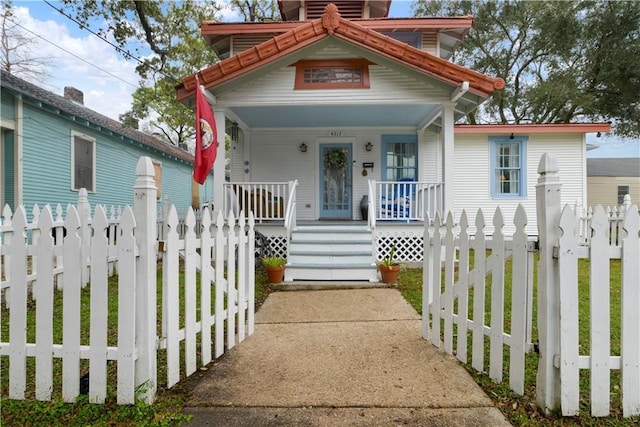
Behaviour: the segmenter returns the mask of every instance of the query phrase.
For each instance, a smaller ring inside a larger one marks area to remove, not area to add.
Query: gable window
[[[382,156],[383,180],[388,181],[416,181],[417,177],[417,135],[382,135]]]
[[[72,132],[71,141],[71,165],[72,169],[71,178],[71,189],[77,191],[84,187],[89,192],[95,192],[95,139],[79,133]]]
[[[491,196],[495,198],[512,198],[526,197],[526,147],[527,137],[490,137],[490,174]]]
[[[296,68],[296,72],[294,89],[330,89],[343,88],[347,89],[360,88],[370,88],[369,80],[368,61],[359,59],[345,59],[343,60],[307,60],[299,61],[295,64]]]

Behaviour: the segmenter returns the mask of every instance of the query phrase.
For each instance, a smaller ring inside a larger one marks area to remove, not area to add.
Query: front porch
[[[387,222],[402,223],[422,222],[427,214],[432,219],[438,212],[442,217],[444,210],[444,183],[406,181],[384,181],[368,180],[366,192],[348,196],[354,201],[347,207],[352,217],[339,219],[346,221],[366,221],[372,229]],[[224,213],[233,212],[237,216],[240,211],[253,211],[257,224],[283,222],[287,228],[296,226],[299,220],[297,202],[298,180],[284,182],[225,182],[224,187],[225,196],[223,206]],[[319,204],[330,205],[334,202],[324,195],[320,195]],[[321,223],[325,220],[335,220],[339,218],[323,218],[317,216],[317,222]]]
[[[377,281],[376,262],[389,255],[391,247],[396,246],[395,259],[404,263],[418,263],[422,261],[422,236],[425,217],[433,218],[436,213],[443,214],[443,183],[400,181],[379,182],[369,179],[367,192],[359,203],[354,202],[353,218],[342,220],[299,220],[297,212],[298,181],[282,182],[229,182],[225,184],[224,212],[237,215],[241,212],[254,211],[257,230],[268,238],[270,254],[286,257],[288,262],[285,281],[304,280]]]

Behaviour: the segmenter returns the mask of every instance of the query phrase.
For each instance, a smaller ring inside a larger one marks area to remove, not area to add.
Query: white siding
[[[355,104],[382,101],[394,103],[414,103],[419,104],[440,102],[449,99],[451,93],[436,86],[425,84],[410,74],[380,65],[371,65],[369,69],[370,73],[370,89],[350,89],[322,90],[322,98],[325,102],[330,99],[332,104]],[[285,103],[290,105],[314,103],[318,101],[318,90],[294,90],[295,66],[285,66],[275,71],[259,77],[247,84],[223,94],[217,94],[218,105],[222,107],[233,106],[281,105]],[[317,58],[356,57],[333,45],[310,54],[306,58]],[[257,93],[261,94],[259,98],[255,97]],[[391,100],[389,93],[394,93]]]
[[[418,177],[420,181],[435,182],[442,182],[442,147],[440,135],[429,131],[425,131],[420,138],[418,150],[419,162],[420,168]]]
[[[302,128],[298,129],[253,129],[249,138],[232,152],[231,176],[233,181],[287,181],[297,179],[299,183],[297,198],[298,218],[302,220],[317,219],[319,210],[317,197],[319,176],[318,147],[319,143],[338,142],[352,143],[353,157],[353,219],[360,219],[359,205],[363,195],[367,194],[367,181],[371,179],[380,180],[381,168],[381,135],[386,134],[413,134],[415,129],[367,129],[363,128],[341,129],[343,135],[337,139],[328,137],[329,129],[317,128]],[[582,135],[530,135],[527,145],[527,197],[520,199],[491,199],[489,185],[489,135],[480,135],[456,135],[454,155],[454,208],[457,218],[464,208],[473,217],[479,208],[491,213],[499,205],[506,218],[513,218],[518,202],[523,204],[529,216],[527,231],[531,234],[537,234],[535,212],[535,190],[538,177],[537,168],[541,155],[545,152],[555,153],[559,163],[562,186],[562,203],[583,203],[586,189]],[[419,153],[421,169],[420,180],[437,182],[441,180],[442,166],[442,153],[439,135],[431,132],[425,132],[420,138]],[[362,176],[362,162],[374,162],[373,171],[369,170],[367,176]],[[303,141],[309,149],[304,153],[300,152],[298,147]],[[374,149],[368,153],[364,147],[367,142],[372,142]],[[492,218],[485,218],[488,230],[492,230]],[[511,233],[514,226],[508,224],[504,232]],[[239,154],[243,150],[250,150],[244,157]],[[249,165],[244,165],[244,159],[249,159]],[[250,173],[242,172],[247,167]]]
[[[536,234],[535,202],[538,164],[543,153],[552,152],[558,160],[562,185],[562,204],[572,204],[583,202],[586,191],[585,153],[582,134],[538,134],[530,135],[527,144],[527,196],[519,199],[502,199],[492,198],[490,193],[489,148],[489,135],[483,135],[456,135],[454,156],[455,168],[454,209],[457,218],[465,208],[469,216],[474,217],[479,207],[485,212],[493,212],[498,205],[506,218],[513,218],[518,204],[522,203],[528,215],[527,233]],[[485,218],[488,230],[493,230],[492,218]],[[513,224],[507,224],[504,232],[511,233],[514,229]]]
[[[297,207],[299,220],[312,220],[318,218],[319,210],[317,197],[319,176],[318,146],[322,143],[338,142],[351,143],[353,156],[353,219],[360,219],[359,206],[362,198],[368,191],[367,183],[369,179],[380,180],[381,168],[381,135],[391,133],[413,134],[416,130],[408,129],[341,129],[342,137],[328,137],[329,129],[315,128],[301,128],[297,129],[253,129],[249,140],[242,149],[249,150],[249,165],[245,166],[243,157],[235,154],[240,148],[232,152],[231,176],[233,181],[249,181],[253,182],[298,180]],[[373,171],[369,169],[366,177],[362,175],[362,162],[374,162]],[[308,146],[307,152],[301,153],[298,147],[303,142]],[[371,142],[374,149],[368,153],[365,149],[366,142]],[[246,168],[250,169],[247,175],[242,171]]]

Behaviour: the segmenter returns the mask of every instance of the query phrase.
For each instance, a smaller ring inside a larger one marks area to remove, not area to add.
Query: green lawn
[[[115,404],[115,395],[112,389],[106,405],[92,405],[83,395],[74,405],[60,402],[59,384],[55,385],[58,391],[54,402],[18,401],[7,399],[8,390],[7,357],[0,358],[1,425],[100,426],[162,426],[179,425],[188,419],[182,412],[182,407],[188,392],[188,387],[181,383],[170,390],[164,388],[166,373],[162,367],[163,351],[159,352],[159,384],[156,402],[150,406],[143,404],[120,406]],[[589,416],[588,395],[588,371],[581,371],[581,393],[583,397],[580,417],[570,418],[545,418],[537,409],[535,402],[535,369],[537,362],[537,355],[533,353],[526,357],[525,396],[519,396],[508,390],[508,371],[504,375],[504,382],[496,385],[485,373],[478,373],[467,367],[474,378],[514,425],[573,426],[617,426],[638,425],[640,421],[637,417],[632,420],[623,420],[619,408],[619,375],[615,370],[612,374],[612,417],[593,419]],[[612,333],[611,340],[613,354],[619,354],[620,342],[619,300],[620,292],[620,262],[615,260],[611,262]],[[422,269],[402,269],[398,286],[403,295],[417,311],[421,313],[422,283]],[[581,287],[579,307],[581,319],[585,319],[589,316],[587,279],[589,274],[588,262],[580,260],[580,273]],[[271,290],[266,282],[266,276],[260,272],[256,276],[256,299],[257,307],[263,301]],[[115,321],[117,286],[112,280],[109,291],[110,299],[109,305],[110,321]],[[87,336],[88,318],[88,288],[82,295],[83,336]],[[580,344],[588,347],[588,322],[582,321],[580,325]],[[2,309],[2,337],[7,337],[8,331],[7,309]],[[505,301],[510,301],[510,265],[507,266]],[[28,386],[32,390],[34,367],[30,360]],[[115,379],[115,364],[110,362],[109,371]],[[56,310],[61,310],[61,302],[56,299]],[[30,317],[35,313],[35,307],[32,303]],[[508,360],[508,347],[505,347],[505,360]],[[509,314],[505,315],[505,324],[508,324]],[[55,368],[59,373],[61,368],[59,364]],[[27,334],[32,335],[33,331],[29,329]],[[490,292],[486,301],[490,302]],[[488,341],[486,347],[488,361]],[[58,335],[55,342],[62,338]],[[88,362],[83,362],[85,369]]]
[[[475,371],[469,365],[465,366],[479,384],[514,425],[573,426],[627,426],[640,424],[639,416],[630,420],[622,418],[620,406],[619,371],[611,371],[611,416],[606,418],[590,418],[589,387],[589,372],[583,369],[580,374],[581,400],[580,417],[563,418],[559,417],[545,417],[539,412],[535,403],[535,384],[537,360],[537,354],[533,353],[527,355],[525,361],[525,393],[522,397],[510,391],[508,385],[508,349],[505,345],[505,367],[502,384],[496,384],[489,378],[488,374]],[[611,260],[611,340],[612,354],[620,355],[620,283],[621,265],[620,260]],[[588,286],[589,264],[587,260],[581,259],[579,263],[579,288],[580,344],[583,349],[589,349],[589,290]],[[405,299],[421,314],[422,288],[422,269],[414,269],[406,268],[401,271],[398,287]],[[505,325],[507,329],[510,320],[511,270],[510,261],[506,265],[505,280]],[[536,301],[534,301],[533,341],[536,342]],[[487,300],[486,312],[490,314],[490,289],[487,289]],[[485,362],[488,361],[489,353],[488,338],[485,342]],[[469,303],[471,315],[473,294]],[[490,323],[490,316],[486,315],[486,323]],[[585,354],[588,350],[583,350],[580,354]]]
[[[61,359],[54,359],[54,400],[50,402],[40,402],[33,400],[14,400],[8,399],[8,356],[0,356],[0,426],[27,426],[38,425],[61,426],[165,426],[179,425],[190,418],[182,414],[182,407],[188,392],[180,383],[168,391],[163,386],[166,382],[165,351],[158,350],[158,380],[159,384],[157,398],[154,404],[150,406],[142,403],[127,406],[117,405],[115,393],[116,365],[114,361],[108,361],[109,382],[107,403],[103,405],[90,404],[86,395],[80,396],[76,403],[70,404],[61,402]],[[110,328],[109,345],[116,345],[117,333],[116,325],[117,311],[117,277],[110,279],[108,308]],[[81,327],[82,345],[87,344],[90,313],[89,308],[90,289],[86,287],[81,293]],[[62,293],[57,291],[54,300],[54,343],[61,343]],[[33,399],[34,395],[35,368],[34,359],[29,357],[27,365],[27,398]],[[264,274],[257,274],[255,296],[257,304],[263,301],[269,290]],[[28,342],[33,342],[35,334],[35,303],[30,300],[27,324]],[[3,306],[1,311],[2,319],[1,335],[4,341],[8,338],[9,313]],[[158,320],[160,323],[161,297],[161,289],[158,289]],[[88,361],[81,361],[81,368],[83,373],[88,370]],[[185,301],[181,293],[181,305]],[[183,327],[184,319],[180,319]]]

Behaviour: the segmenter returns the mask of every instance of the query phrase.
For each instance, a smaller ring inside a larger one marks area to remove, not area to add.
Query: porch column
[[[214,117],[217,131],[217,155],[213,167],[213,196],[214,208],[217,212],[224,208],[224,193],[225,171],[225,115],[223,110],[214,110]]]
[[[443,195],[444,210],[445,216],[448,211],[453,210],[454,204],[454,110],[455,102],[445,102],[443,105],[442,117],[443,169],[444,197]]]

